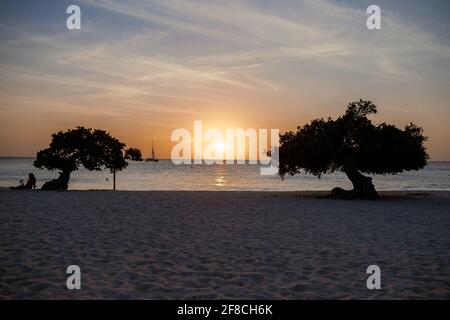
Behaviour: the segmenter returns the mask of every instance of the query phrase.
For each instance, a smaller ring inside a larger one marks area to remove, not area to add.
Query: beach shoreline
[[[282,192],[190,191],[70,191],[62,192],[0,190],[0,299],[430,299],[450,299],[450,293],[450,212],[450,191],[381,191],[381,201],[351,201],[323,199],[329,192],[318,191]],[[82,277],[82,290],[66,289],[66,268],[70,265],[80,265]],[[366,268],[372,264],[380,265],[382,290],[368,290],[366,286]]]

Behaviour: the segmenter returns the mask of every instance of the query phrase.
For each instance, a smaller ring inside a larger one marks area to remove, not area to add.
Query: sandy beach
[[[9,299],[254,299],[450,299],[450,192],[384,192],[382,201],[339,201],[319,198],[324,193],[230,192],[136,192],[82,191],[55,192],[0,190],[0,299]],[[81,268],[82,290],[66,289],[66,267],[77,264]],[[373,264],[381,267],[381,290],[368,290],[366,286],[366,267]]]

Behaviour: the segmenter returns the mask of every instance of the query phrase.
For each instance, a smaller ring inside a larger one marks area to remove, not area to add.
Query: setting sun
[[[222,154],[223,154],[225,150],[225,146],[223,142],[224,141],[218,141],[214,143],[214,148],[217,155]]]

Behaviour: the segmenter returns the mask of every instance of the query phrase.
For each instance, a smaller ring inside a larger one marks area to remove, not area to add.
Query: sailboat
[[[146,158],[145,161],[148,162],[157,162],[159,161],[155,156],[153,144],[153,139],[152,142],[152,154],[150,158]]]

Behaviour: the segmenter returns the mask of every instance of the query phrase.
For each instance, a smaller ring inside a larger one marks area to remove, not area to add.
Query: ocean
[[[261,176],[259,165],[180,165],[175,165],[169,160],[161,160],[157,162],[131,162],[127,168],[116,174],[116,190],[198,190],[221,191],[299,191],[330,190],[334,187],[339,187],[351,189],[351,184],[344,174],[338,173],[323,175],[320,179],[309,174],[302,174],[291,177],[287,176],[283,182],[278,176]],[[375,186],[377,190],[445,190],[450,191],[450,161],[431,162],[422,170],[403,173],[395,175],[377,175],[373,176]],[[44,183],[58,176],[58,172],[38,169],[33,166],[34,158],[0,158],[0,188],[18,185],[20,180],[26,180],[28,173],[35,173],[38,188]],[[84,168],[72,173],[69,188],[73,190],[106,189],[112,189],[112,174],[107,170],[90,172]]]

